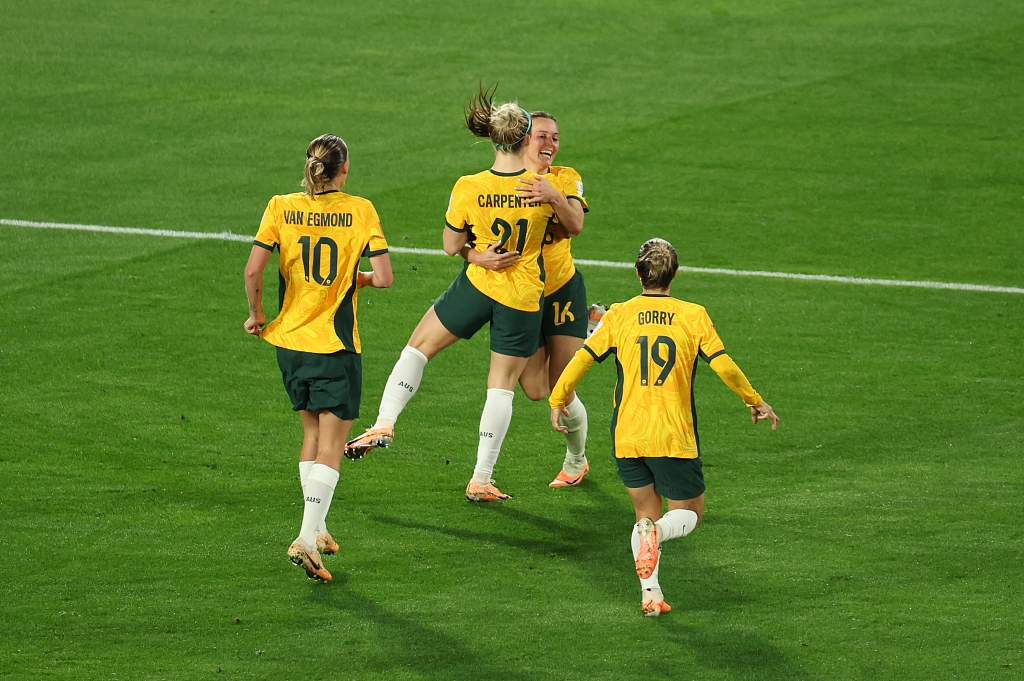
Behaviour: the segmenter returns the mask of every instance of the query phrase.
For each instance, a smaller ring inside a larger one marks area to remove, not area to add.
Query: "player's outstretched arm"
[[[770,420],[771,424],[772,430],[776,430],[777,424],[780,419],[774,412],[771,406],[762,400],[759,405],[750,407],[752,420],[755,426],[760,420]]]
[[[753,388],[744,374],[731,358],[723,352],[717,355],[711,360],[709,365],[716,372],[726,385],[742,398],[751,411],[752,420],[755,425],[762,420],[771,420],[772,430],[776,429],[779,418],[772,409]]]
[[[564,434],[568,434],[568,428],[559,423],[559,416],[570,416],[565,407],[566,400],[574,391],[580,381],[595,361],[593,355],[585,347],[577,351],[573,358],[562,372],[555,385],[549,398],[549,405],[551,409],[550,417],[553,429]]]
[[[244,273],[245,286],[249,305],[249,316],[243,325],[246,332],[259,338],[266,323],[266,319],[262,307],[263,274],[272,252],[266,248],[258,246],[253,246]]]

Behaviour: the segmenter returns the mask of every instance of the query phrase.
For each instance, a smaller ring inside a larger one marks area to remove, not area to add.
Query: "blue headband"
[[[522,136],[515,142],[508,145],[504,145],[495,143],[494,146],[503,151],[507,151],[511,148],[521,143],[530,132],[532,128],[532,117],[529,112],[521,108],[521,109],[528,120],[528,125],[526,130]]]

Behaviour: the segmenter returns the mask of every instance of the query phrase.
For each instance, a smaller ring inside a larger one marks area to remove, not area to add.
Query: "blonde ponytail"
[[[312,200],[316,200],[316,195],[323,187],[334,179],[348,158],[347,144],[339,137],[328,133],[313,140],[307,148],[302,185],[306,193]]]
[[[496,149],[505,152],[514,152],[519,150],[532,125],[531,115],[514,102],[495,106],[493,100],[497,85],[485,90],[481,84],[478,92],[470,101],[465,112],[464,122],[468,130],[478,137],[489,139]]]

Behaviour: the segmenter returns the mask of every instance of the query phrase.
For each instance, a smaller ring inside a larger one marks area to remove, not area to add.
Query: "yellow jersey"
[[[575,265],[571,254],[571,238],[556,240],[555,236],[550,230],[545,234],[543,261],[546,275],[545,282],[545,295],[549,295],[557,291],[571,279],[576,271]],[[561,190],[567,199],[579,201],[585,213],[590,209],[584,195],[582,178],[572,167],[551,166],[549,170],[550,174],[556,176],[561,183],[553,185]]]
[[[500,252],[517,251],[521,255],[514,265],[501,271],[492,271],[469,263],[465,273],[475,288],[493,300],[508,307],[527,312],[539,311],[544,287],[544,271],[541,256],[545,234],[554,214],[550,204],[532,203],[515,193],[519,177],[535,175],[525,170],[514,173],[500,173],[490,170],[460,178],[453,188],[445,218],[447,228],[460,232],[471,230],[473,247],[481,252],[494,243],[500,243]],[[561,187],[561,182],[553,175],[543,175],[556,187]]]
[[[694,458],[699,457],[699,442],[693,392],[697,358],[706,360],[750,406],[760,404],[761,398],[725,353],[725,348],[704,307],[664,295],[644,294],[621,304],[612,305],[594,332],[560,376],[549,401],[552,408],[560,408],[594,360],[602,361],[610,355],[615,355],[618,377],[613,399],[612,435],[614,455],[619,458],[659,457]]]
[[[311,199],[304,193],[273,196],[266,209],[253,244],[269,250],[279,249],[280,313],[263,331],[262,337],[273,345],[292,350],[323,354],[346,350],[359,353],[361,348],[356,317],[358,292],[356,284],[360,257],[387,254],[388,249],[375,208],[369,200],[339,192],[328,192]]]

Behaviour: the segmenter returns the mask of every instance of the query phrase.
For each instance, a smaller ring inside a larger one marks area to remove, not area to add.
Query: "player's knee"
[[[538,384],[526,384],[522,386],[524,392],[531,401],[539,401],[547,399],[549,392],[546,387]]]

